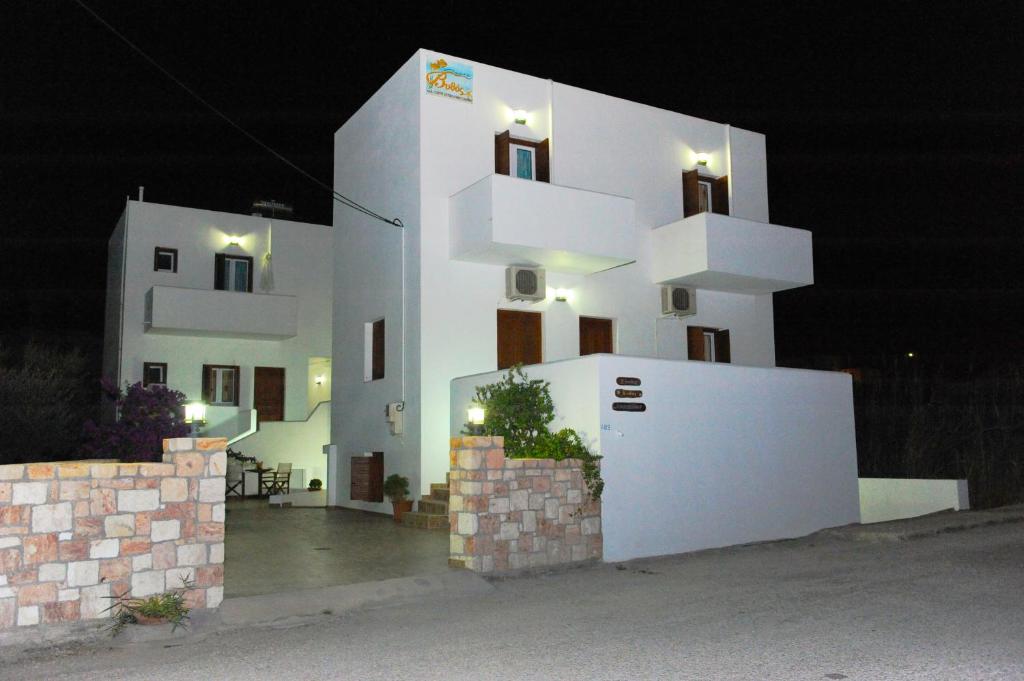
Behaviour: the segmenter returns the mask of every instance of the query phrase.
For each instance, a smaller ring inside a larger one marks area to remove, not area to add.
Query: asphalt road
[[[60,648],[7,661],[0,669],[1,679],[406,679],[413,681],[444,679],[1024,679],[1024,523],[981,528],[895,543],[855,542],[827,536],[728,549],[495,582],[491,593],[471,598],[439,598],[322,617],[293,626],[237,629],[163,643]]]

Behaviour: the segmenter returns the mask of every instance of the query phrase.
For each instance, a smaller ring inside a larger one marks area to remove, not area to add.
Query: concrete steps
[[[434,483],[430,485],[430,495],[422,497],[418,502],[416,511],[403,514],[402,519],[403,525],[420,529],[449,529],[448,501],[450,492],[446,477],[446,483]]]

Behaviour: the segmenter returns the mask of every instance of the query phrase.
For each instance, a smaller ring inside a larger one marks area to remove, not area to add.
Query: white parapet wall
[[[330,440],[330,424],[331,402],[320,402],[306,420],[298,421],[279,421],[262,423],[257,431],[232,443],[232,447],[246,456],[253,456],[267,467],[275,468],[281,463],[291,463],[293,468],[291,483],[292,489],[302,489],[314,478],[320,479],[327,487],[327,458],[323,452],[323,446]],[[246,494],[251,495],[258,493],[257,479],[255,473],[246,473]]]
[[[967,480],[947,479],[935,479],[860,478],[859,485],[861,523],[873,523],[920,516],[945,510],[966,510],[970,509]]]
[[[616,561],[805,535],[823,528],[860,522],[852,392],[849,375],[839,373],[650,359],[613,355],[592,356],[525,367],[528,377],[549,380],[557,413],[553,428],[569,426],[578,430],[591,448],[602,455],[604,560]],[[502,371],[459,378],[452,382],[451,433],[459,434],[476,386],[497,381]],[[614,403],[644,404],[644,411],[618,411]],[[616,396],[616,390],[640,390],[638,398]]]

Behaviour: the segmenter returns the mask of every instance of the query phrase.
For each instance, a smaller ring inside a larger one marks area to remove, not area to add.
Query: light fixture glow
[[[227,240],[228,238],[228,246],[240,246],[240,237],[235,235],[228,235]]]
[[[321,385],[324,383],[325,377],[323,374],[319,374],[321,375],[316,375],[314,380],[316,385]]]
[[[915,353],[913,352],[907,352],[906,356],[909,358],[913,358],[915,357]]]
[[[470,424],[476,426],[483,426],[485,419],[485,409],[477,405],[472,405],[467,410],[467,419]]]
[[[191,425],[191,435],[195,436],[199,434],[199,427],[206,424],[206,404],[198,401],[185,404],[185,413],[184,422]]]
[[[527,124],[527,112],[522,109],[517,109],[513,111],[514,121],[516,124],[525,125]]]
[[[697,164],[703,166],[707,166],[710,160],[711,156],[708,152],[700,152],[696,154]]]
[[[559,288],[555,290],[555,300],[561,302],[567,302],[570,294],[569,290],[564,288]]]

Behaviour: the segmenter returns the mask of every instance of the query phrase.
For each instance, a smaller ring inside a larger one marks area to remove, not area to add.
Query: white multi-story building
[[[292,462],[299,471],[293,483],[297,485],[314,476],[323,479],[327,468],[321,449],[327,437],[331,374],[332,231],[330,227],[256,215],[235,214],[128,200],[109,242],[103,375],[117,384],[158,383],[183,392],[189,399],[208,403],[206,433],[238,438],[248,436],[236,446],[272,465],[281,460]],[[279,446],[286,425],[290,446]]]
[[[450,430],[461,418],[450,406],[452,380],[514,364],[550,363],[596,352],[673,360],[707,360],[751,367],[775,367],[772,293],[814,282],[810,232],[770,224],[764,135],[425,50],[417,51],[335,134],[335,189],[401,222],[399,227],[335,205],[334,395],[332,438],[338,453],[331,503],[385,512],[387,505],[351,497],[350,457],[366,452],[383,452],[384,472],[409,475],[415,492],[445,479]],[[516,300],[512,266],[543,270],[539,300]],[[386,404],[402,403],[400,433],[385,417]]]

